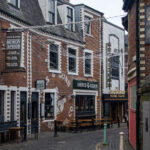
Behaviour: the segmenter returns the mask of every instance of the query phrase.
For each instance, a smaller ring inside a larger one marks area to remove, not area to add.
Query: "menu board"
[[[20,63],[21,51],[21,34],[22,36],[21,32],[7,32],[6,47],[6,68],[9,69],[15,69],[20,67]]]

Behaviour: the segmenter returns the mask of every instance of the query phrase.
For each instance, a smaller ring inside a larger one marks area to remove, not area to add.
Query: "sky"
[[[73,4],[81,4],[81,3],[91,7],[101,12],[103,12],[106,19],[110,17],[118,16],[127,14],[122,10],[123,2],[123,0],[71,0],[69,1]],[[107,20],[123,28],[121,21],[121,17],[116,17],[114,18],[109,19]]]

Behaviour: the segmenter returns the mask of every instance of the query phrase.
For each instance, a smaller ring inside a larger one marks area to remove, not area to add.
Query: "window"
[[[46,120],[53,119],[54,119],[54,94],[52,93],[45,93],[45,118]]]
[[[76,98],[76,104],[75,102],[76,108],[76,115],[94,115],[95,113],[95,96],[91,95],[77,95]]]
[[[49,56],[50,62],[49,66],[50,64],[50,70],[53,71],[59,71],[59,66],[60,68],[59,64],[60,66],[59,61],[60,57],[59,54],[59,45],[53,44],[51,44],[50,47],[50,51]]]
[[[111,63],[112,75],[112,79],[120,80],[119,79],[119,56],[115,56],[110,58]]]
[[[11,112],[10,110],[11,114],[11,121],[14,121],[15,119],[15,92],[13,91],[11,91]]]
[[[91,34],[91,21],[90,23],[91,18],[89,16],[85,16],[85,22],[86,20],[85,25],[85,33],[90,34]]]
[[[93,74],[93,56],[92,51],[85,51],[84,56],[85,60],[84,61],[84,72],[85,76],[88,75],[88,76]]]
[[[69,73],[71,73],[76,74],[77,72],[77,50],[72,48],[68,48],[68,69]]]
[[[3,122],[4,120],[4,91],[0,91],[0,122]]]
[[[49,5],[48,3],[49,6],[48,9],[48,15],[49,21],[50,23],[55,24],[55,0],[48,0]]]
[[[67,23],[72,23],[73,21],[73,9],[68,7],[67,8]],[[69,30],[73,31],[73,24],[69,24],[68,27]]]
[[[8,0],[9,3],[16,7],[19,7],[19,2],[21,1],[17,0]]]
[[[145,32],[146,36],[145,34],[146,39],[145,37],[146,41],[146,43],[148,43],[149,45],[150,41],[150,7],[148,7],[150,6],[146,7],[146,14],[145,21],[146,25],[145,30],[146,30]]]

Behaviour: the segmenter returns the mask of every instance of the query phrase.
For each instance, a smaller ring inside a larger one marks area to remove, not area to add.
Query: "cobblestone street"
[[[66,133],[60,132],[58,133],[58,137],[53,137],[53,132],[45,133],[41,133],[38,140],[35,140],[34,137],[30,137],[27,142],[11,144],[5,144],[1,146],[0,145],[0,150],[96,150],[96,148],[99,144],[100,145],[100,149],[97,150],[119,150],[119,132],[123,131],[124,132],[126,133],[127,129],[126,129],[125,125],[122,125],[120,129],[116,126],[112,127],[114,128],[107,129],[108,145],[104,146],[102,145],[103,141],[103,130],[88,131],[84,131],[76,133]],[[125,150],[132,150],[129,146],[127,138],[126,140],[125,138]]]

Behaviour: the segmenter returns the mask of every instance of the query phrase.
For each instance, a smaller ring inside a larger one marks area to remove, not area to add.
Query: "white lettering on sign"
[[[65,74],[60,74],[59,77],[60,78],[64,80],[68,87],[70,87],[71,84],[68,78]]]
[[[97,89],[98,87],[98,85],[96,84],[91,83],[87,82],[88,83],[79,82],[78,84],[77,82],[77,87],[84,88],[90,88]]]

